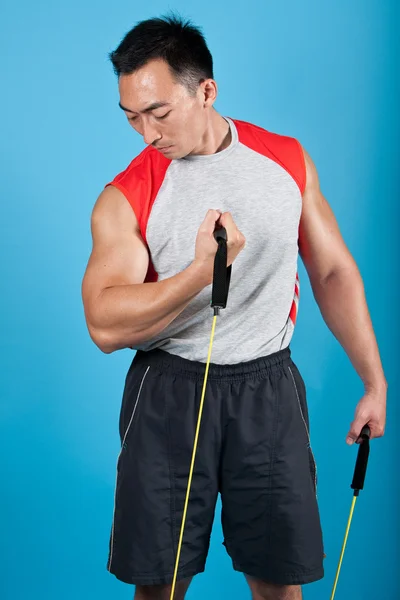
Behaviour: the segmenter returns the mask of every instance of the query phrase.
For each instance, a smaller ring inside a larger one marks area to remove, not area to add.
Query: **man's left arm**
[[[355,415],[346,439],[347,443],[352,443],[358,440],[362,427],[367,423],[371,430],[371,438],[381,437],[385,431],[387,385],[366,301],[363,282],[359,270],[342,237],[335,217],[327,201],[321,193],[317,171],[311,158],[303,148],[306,167],[306,186],[303,195],[303,207],[299,230],[299,252],[308,274],[315,299],[326,324],[344,349],[356,371],[364,383],[365,394],[356,406]]]

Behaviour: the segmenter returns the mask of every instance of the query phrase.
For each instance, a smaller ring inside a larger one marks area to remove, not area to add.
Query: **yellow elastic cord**
[[[347,541],[349,531],[353,515],[356,500],[358,496],[353,496],[353,500],[352,503],[349,517],[342,549],[338,566],[335,580],[330,600],[334,599],[336,588],[338,580],[342,562],[345,549]]]
[[[178,546],[175,565],[173,580],[171,589],[170,600],[173,600],[175,590],[177,574],[181,550],[183,536],[187,510],[193,473],[195,458],[196,454],[203,407],[210,360],[213,340],[215,329],[217,315],[215,315],[213,319],[213,323],[209,349],[201,399],[197,423],[194,443],[188,481],[182,521]]]

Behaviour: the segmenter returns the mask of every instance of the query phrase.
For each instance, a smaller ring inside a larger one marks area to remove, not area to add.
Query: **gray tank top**
[[[210,208],[230,211],[235,222],[246,239],[246,245],[233,263],[227,306],[217,318],[211,361],[220,364],[232,364],[251,360],[268,355],[289,346],[295,327],[299,298],[298,261],[298,230],[305,184],[305,164],[301,146],[295,138],[276,134],[249,123],[226,117],[231,129],[231,143],[226,149],[211,155],[200,155],[170,160],[151,146],[146,147],[132,162],[107,185],[114,185],[123,192],[135,212],[143,238],[149,251],[150,263],[145,281],[161,281],[182,271],[193,261],[198,228]],[[146,351],[157,348],[193,361],[206,362],[213,320],[213,311],[210,306],[212,285],[201,291],[167,328],[157,335],[134,348]]]

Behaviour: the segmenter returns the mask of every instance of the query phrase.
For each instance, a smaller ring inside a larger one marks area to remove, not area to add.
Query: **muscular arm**
[[[121,192],[112,186],[108,186],[100,195],[93,210],[91,223],[93,246],[82,284],[82,296],[87,326],[92,339],[103,352],[108,353],[126,347],[132,347],[156,335],[168,326],[184,309],[199,292],[210,283],[201,268],[193,261],[186,269],[174,276],[159,282],[144,282],[149,262],[148,251],[141,237],[137,221],[132,209]]]
[[[316,169],[308,153],[303,149],[306,165],[307,183],[303,198],[303,208],[299,232],[299,251],[309,276],[314,296],[326,323],[346,352],[354,367],[364,383],[366,390],[380,390],[387,386],[372,325],[367,306],[362,278],[356,264],[342,238],[336,220],[330,207],[321,192]]]

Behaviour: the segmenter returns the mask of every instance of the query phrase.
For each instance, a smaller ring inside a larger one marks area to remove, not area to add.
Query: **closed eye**
[[[167,113],[161,116],[156,116],[154,115],[157,120],[162,120],[166,118],[171,112],[172,111],[168,111]],[[137,116],[131,116],[133,117],[128,117],[128,121],[135,121],[137,118]]]
[[[157,119],[161,119],[161,120],[166,118],[169,115],[171,111],[168,111],[167,113],[161,116],[156,116]]]

